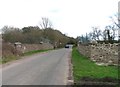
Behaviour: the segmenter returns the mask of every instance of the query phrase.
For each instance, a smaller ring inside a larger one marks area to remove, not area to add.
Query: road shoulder
[[[69,67],[68,72],[68,78],[67,85],[73,85],[74,81],[73,75],[73,71],[72,58],[72,51],[70,51],[68,59],[68,63]],[[71,48],[71,50],[72,50],[72,49]]]

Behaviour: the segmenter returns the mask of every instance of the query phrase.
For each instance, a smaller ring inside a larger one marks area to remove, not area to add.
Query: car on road
[[[69,44],[65,45],[65,48],[72,48],[74,46],[72,44]]]
[[[69,48],[69,45],[65,45],[65,48]]]

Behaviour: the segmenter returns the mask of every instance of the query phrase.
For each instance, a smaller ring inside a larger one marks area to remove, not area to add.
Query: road
[[[9,65],[2,68],[2,84],[5,85],[66,85],[67,83],[68,71],[69,67],[68,63],[68,59],[71,52],[71,49],[67,49],[63,48],[64,49],[54,50],[49,52],[37,54],[30,56],[27,57],[29,58],[24,58],[17,61]]]

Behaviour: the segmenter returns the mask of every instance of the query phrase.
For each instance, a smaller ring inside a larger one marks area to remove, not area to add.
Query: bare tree
[[[110,25],[112,26],[108,26],[108,27],[110,31],[110,35],[112,39],[113,40],[114,40],[116,36],[115,32],[117,29],[116,30],[115,25]]]
[[[93,33],[91,32],[89,33],[88,34],[89,40],[92,41],[93,39]]]
[[[91,36],[92,40],[100,40],[100,37],[102,34],[101,30],[97,27],[91,27],[93,28],[93,32],[89,34]]]
[[[114,17],[110,17],[115,25],[117,26],[118,32],[118,38],[120,42],[120,16],[119,12],[116,16],[115,14]]]
[[[110,17],[113,23],[119,28],[120,28],[120,23],[119,25],[120,21],[120,17],[118,17],[119,13],[118,15],[114,15],[114,17],[110,16],[112,17]]]
[[[102,37],[105,42],[107,39],[107,30],[105,29],[102,33]]]
[[[117,35],[116,33],[117,29],[115,25],[110,25],[106,26],[104,31],[103,34],[103,39],[106,40],[111,41],[116,40],[114,39],[118,36]]]
[[[4,26],[2,29],[2,35],[4,33],[8,33],[13,31],[17,29],[16,28],[9,26]]]
[[[40,27],[43,29],[52,28],[52,24],[50,20],[47,18],[43,17],[41,23],[40,22]]]

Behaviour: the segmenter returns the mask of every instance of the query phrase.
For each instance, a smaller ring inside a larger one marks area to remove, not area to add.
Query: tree
[[[47,18],[43,17],[41,23],[40,22],[40,27],[43,29],[52,28],[52,24],[50,20]]]
[[[78,42],[85,43],[85,44],[90,42],[90,39],[88,33],[87,35],[87,32],[85,36],[82,35],[76,38]]]
[[[22,28],[24,39],[25,40],[21,42],[25,43],[40,43],[42,40],[42,30],[39,30],[41,29],[37,26],[30,26]]]
[[[11,27],[5,26],[2,28],[2,37],[5,41],[9,42],[13,42],[13,43],[22,39],[23,37],[21,33],[22,31],[18,28]]]
[[[104,31],[103,32],[103,36],[102,34],[104,41],[106,41],[110,42],[110,43],[114,41],[117,36],[116,32],[117,28],[116,29],[115,25],[110,25],[106,26]]]
[[[90,41],[94,40],[93,39],[93,35],[91,31],[90,33],[88,33],[89,42]]]
[[[97,41],[98,40],[99,42],[100,38],[101,34],[102,36],[102,31],[97,27],[92,27],[93,31],[89,33],[90,39],[92,40],[96,40]]]
[[[35,31],[39,31],[41,29],[37,26],[30,26],[22,28],[23,33],[27,33]]]
[[[120,24],[118,23],[120,23],[120,19],[119,14],[118,15],[114,15],[114,17],[110,16],[112,17],[110,17],[113,23],[119,28],[120,28]]]
[[[120,16],[119,12],[116,16],[115,14],[114,17],[110,17],[115,25],[117,26],[118,32],[118,38],[120,42]]]

